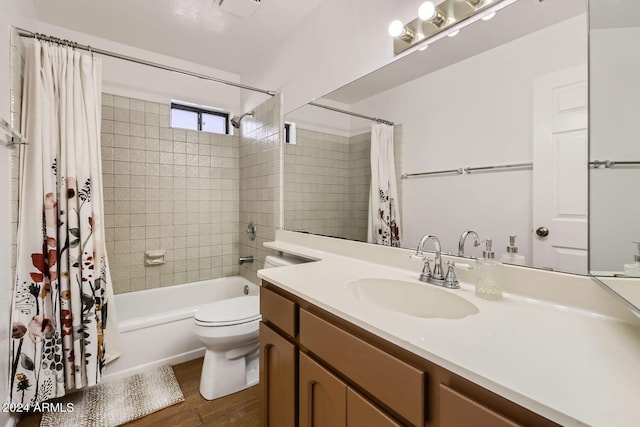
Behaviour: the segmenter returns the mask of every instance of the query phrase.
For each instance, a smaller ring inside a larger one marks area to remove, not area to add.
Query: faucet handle
[[[425,256],[424,259],[424,266],[422,271],[419,277],[419,280],[423,282],[428,282],[432,275],[430,266],[430,262],[429,258]]]
[[[448,264],[448,268],[447,273],[445,277],[444,287],[451,289],[459,289],[460,287],[459,282],[455,274],[454,267],[455,264],[451,261],[448,261],[447,266]]]

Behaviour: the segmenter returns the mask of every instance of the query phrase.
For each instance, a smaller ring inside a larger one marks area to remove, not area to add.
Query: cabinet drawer
[[[297,332],[296,317],[296,304],[293,302],[263,287],[260,289],[260,311],[262,315],[262,320],[271,323],[291,337],[295,337]]]
[[[480,427],[484,426],[491,427],[522,427],[522,426],[506,418],[500,414],[485,406],[451,389],[444,384],[440,384],[439,390],[440,396],[440,407],[441,427]]]
[[[364,341],[306,311],[300,309],[300,344],[308,349],[352,381],[412,424],[418,426],[424,425],[425,381],[423,372]]]

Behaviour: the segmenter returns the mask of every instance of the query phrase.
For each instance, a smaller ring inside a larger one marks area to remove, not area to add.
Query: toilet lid
[[[194,316],[195,320],[200,323],[205,323],[217,326],[244,323],[260,319],[259,304],[259,296],[242,296],[213,302],[201,306]]]

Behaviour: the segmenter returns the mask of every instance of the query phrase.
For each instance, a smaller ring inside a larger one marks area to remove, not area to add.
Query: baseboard
[[[109,382],[136,374],[149,369],[167,364],[174,365],[186,362],[204,356],[205,352],[205,348],[203,347],[198,349],[190,351],[173,356],[140,365],[124,370],[112,373],[108,373],[101,378],[103,383]],[[108,364],[107,369],[108,371]]]

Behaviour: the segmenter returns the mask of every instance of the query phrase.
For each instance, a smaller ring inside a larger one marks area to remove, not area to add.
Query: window
[[[296,127],[295,123],[291,122],[285,122],[284,132],[285,138],[285,143],[295,145],[296,143]]]
[[[181,104],[171,103],[171,127],[202,131],[214,133],[229,134],[229,113],[207,110],[200,108]]]

